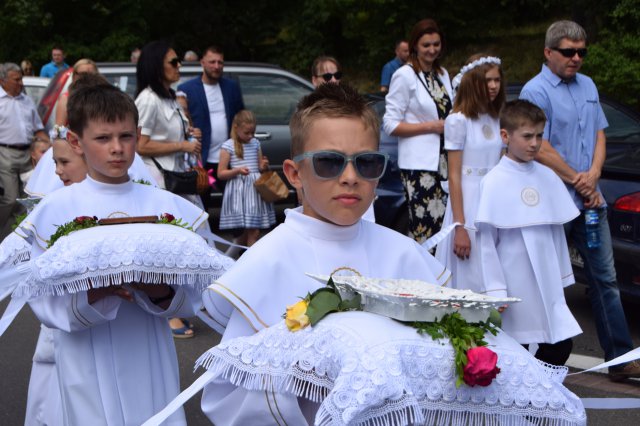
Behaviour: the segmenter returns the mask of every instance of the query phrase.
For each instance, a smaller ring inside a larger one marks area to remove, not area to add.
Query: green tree
[[[589,55],[584,66],[584,71],[593,78],[601,92],[630,105],[638,109],[640,105],[638,97],[640,90],[640,63],[638,59],[640,55],[640,0],[620,0],[608,17],[599,35],[598,41],[589,45]]]

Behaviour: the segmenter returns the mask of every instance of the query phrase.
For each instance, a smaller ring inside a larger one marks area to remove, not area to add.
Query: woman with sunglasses
[[[445,211],[446,199],[447,160],[444,148],[444,120],[451,110],[453,98],[450,80],[447,71],[441,66],[439,61],[444,49],[444,40],[443,35],[436,22],[431,19],[423,19],[414,25],[409,38],[410,55],[408,63],[397,70],[392,77],[391,84],[386,99],[386,110],[383,121],[383,127],[386,133],[398,137],[398,163],[409,210],[409,230],[415,241],[422,242],[440,230]]]
[[[311,81],[315,88],[325,83],[338,83],[342,76],[341,68],[339,62],[334,58],[330,56],[319,56],[314,61],[311,68],[312,77]]]
[[[143,47],[137,65],[136,71],[137,83],[136,104],[139,114],[140,136],[138,142],[138,152],[143,158],[160,187],[165,188],[162,174],[151,158],[156,160],[164,170],[175,171],[185,171],[184,153],[199,155],[201,147],[200,141],[192,142],[186,139],[192,135],[198,137],[199,131],[190,127],[183,109],[176,100],[175,92],[170,86],[179,81],[181,62],[174,49],[165,41],[154,41]]]
[[[190,141],[186,139],[190,136],[200,138],[200,130],[191,128],[181,105],[177,102],[175,92],[170,85],[179,81],[181,61],[173,48],[165,41],[154,41],[143,47],[136,66],[137,90],[135,102],[139,113],[139,124],[140,136],[138,140],[137,153],[141,155],[151,174],[161,188],[165,188],[162,172],[154,162],[153,159],[166,171],[185,171],[188,166],[185,161],[185,153],[200,156],[201,144],[200,140]],[[175,338],[190,338],[195,335],[188,322],[179,318],[171,318],[169,322]],[[202,208],[203,204],[198,194],[178,194]]]
[[[75,82],[79,76],[87,74],[99,74],[99,72],[96,64],[93,60],[86,58],[82,58],[75,63],[72,68],[71,83]],[[69,94],[69,90],[67,90],[60,95],[56,109],[55,124],[59,126],[68,126],[67,115],[67,106]]]

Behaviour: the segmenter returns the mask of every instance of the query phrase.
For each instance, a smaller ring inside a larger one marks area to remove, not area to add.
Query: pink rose
[[[463,370],[463,379],[466,384],[470,386],[489,386],[493,380],[501,370],[497,366],[497,354],[489,349],[481,346],[479,347],[470,348],[466,353],[468,361]]]
[[[168,213],[165,213],[161,215],[161,219],[163,219],[169,222],[171,222],[176,219],[175,218],[174,216]]]

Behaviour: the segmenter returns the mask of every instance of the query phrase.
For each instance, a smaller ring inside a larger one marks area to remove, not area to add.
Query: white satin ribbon
[[[191,385],[170,402],[166,407],[142,424],[142,426],[157,426],[164,422],[164,421],[198,392],[208,383],[216,377],[216,373],[208,370],[203,374]]]
[[[640,398],[580,398],[583,404],[585,409],[636,409],[640,408]]]
[[[603,369],[608,367],[630,362],[635,360],[640,359],[640,346],[618,357],[590,368],[583,370],[579,372],[567,374],[570,375],[581,374],[587,372]]]
[[[427,240],[421,244],[426,250],[430,250],[435,247],[435,246],[446,238],[448,234],[452,232],[457,225],[463,225],[458,222],[455,222],[442,229],[437,233]]]

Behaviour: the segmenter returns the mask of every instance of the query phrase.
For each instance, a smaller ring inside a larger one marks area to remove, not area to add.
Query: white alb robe
[[[44,325],[54,329],[55,360],[60,388],[64,424],[119,425],[140,424],[164,406],[179,393],[178,367],[174,344],[166,317],[186,317],[194,315],[194,307],[199,304],[199,293],[184,287],[174,286],[175,294],[170,306],[164,311],[150,301],[144,293],[134,292],[135,301],[130,303],[114,296],[107,297],[89,305],[86,292],[36,298],[29,302],[36,315]],[[33,237],[32,256],[36,257],[45,250],[47,240],[55,232],[56,226],[72,220],[78,216],[95,216],[99,218],[156,215],[169,213],[197,228],[207,219],[207,214],[187,201],[164,190],[131,182],[116,185],[101,183],[87,177],[83,182],[62,188],[48,195],[22,223],[21,231]],[[184,412],[178,411],[166,422],[170,425],[185,425]]]
[[[563,288],[575,282],[572,270],[563,224],[575,218],[579,213],[561,180],[551,169],[536,162],[518,163],[505,156],[483,179],[480,187],[479,204],[475,220],[478,231],[476,236],[481,259],[484,290],[488,295],[499,297],[511,296],[521,298],[522,302],[510,305],[503,313],[502,329],[521,344],[542,343],[556,343],[581,333],[581,329],[566,304]]]
[[[253,333],[280,321],[287,306],[295,303],[321,286],[319,282],[305,275],[305,272],[328,276],[339,267],[349,267],[368,277],[417,279],[440,285],[446,284],[450,278],[450,272],[416,242],[396,232],[363,219],[351,226],[339,226],[321,221],[305,215],[298,209],[288,210],[285,222],[252,246],[229,271],[203,293],[203,303],[218,325],[224,340]],[[201,408],[217,426],[232,425],[266,425],[279,424],[300,425],[312,422],[317,406],[289,395],[270,392],[248,391],[226,383],[214,381],[205,387]]]

